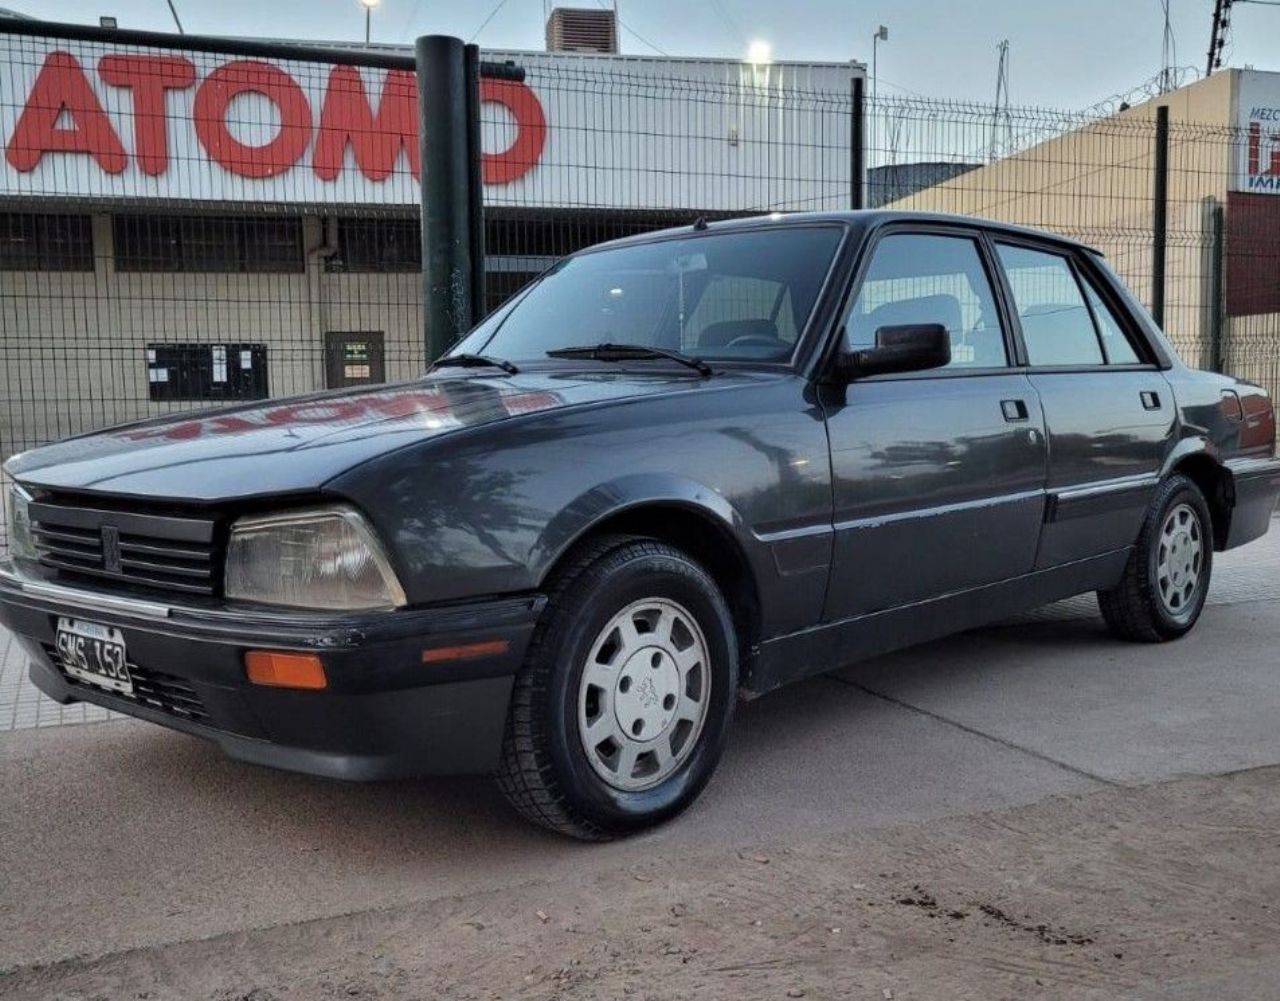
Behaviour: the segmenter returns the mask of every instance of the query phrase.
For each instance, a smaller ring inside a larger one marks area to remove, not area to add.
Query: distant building
[[[1165,329],[1187,362],[1210,365],[1215,331],[1221,334],[1225,369],[1266,384],[1275,396],[1280,385],[1280,73],[1226,69],[1194,83],[1034,145],[1018,153],[896,199],[893,207],[965,213],[1058,230],[1099,247],[1144,302],[1150,302],[1152,263],[1154,136],[1156,108],[1165,104],[1170,110],[1169,206]],[[1221,257],[1215,257],[1215,218],[1222,218]]]
[[[867,173],[867,191],[868,207],[877,208],[907,197],[921,190],[942,183],[981,166],[980,164],[942,161],[926,161],[913,163],[890,164],[869,169]]]

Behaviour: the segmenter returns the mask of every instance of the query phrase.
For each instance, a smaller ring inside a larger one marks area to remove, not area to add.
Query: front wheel
[[[1110,630],[1119,637],[1139,641],[1156,642],[1179,638],[1194,626],[1204,606],[1212,570],[1213,548],[1212,522],[1206,501],[1194,482],[1177,473],[1160,484],[1121,580],[1114,588],[1097,593],[1100,610]]]
[[[726,740],[736,695],[738,650],[728,605],[710,575],[687,555],[659,541],[612,536],[589,543],[570,558],[551,584],[548,604],[515,684],[498,778],[500,788],[519,811],[534,822],[580,839],[602,840],[651,826],[675,815],[693,801],[711,776]]]

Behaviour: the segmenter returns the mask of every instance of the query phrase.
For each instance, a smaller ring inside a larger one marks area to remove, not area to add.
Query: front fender
[[[642,508],[664,507],[681,509],[696,513],[716,524],[733,539],[754,569],[758,556],[754,539],[743,517],[725,497],[704,484],[675,474],[651,472],[624,476],[597,485],[578,496],[547,523],[530,553],[530,573],[541,584],[560,558],[580,540],[598,529],[611,519]]]

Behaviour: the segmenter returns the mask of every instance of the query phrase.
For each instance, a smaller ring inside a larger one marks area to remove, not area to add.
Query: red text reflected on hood
[[[545,390],[533,391],[477,390],[471,387],[461,392],[434,387],[403,389],[337,398],[293,401],[257,409],[199,417],[155,427],[126,428],[114,433],[115,437],[134,441],[155,440],[179,441],[301,426],[352,426],[372,423],[420,421],[436,430],[476,423],[477,418],[488,420],[557,408],[563,402],[558,394]]]

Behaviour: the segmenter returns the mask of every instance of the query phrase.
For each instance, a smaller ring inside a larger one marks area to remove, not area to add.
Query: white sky
[[[871,61],[871,36],[881,22],[890,28],[890,40],[879,45],[880,85],[887,94],[896,88],[936,96],[990,101],[994,98],[998,42],[1007,37],[1011,44],[1011,90],[1013,104],[1077,109],[1125,91],[1154,75],[1161,67],[1163,17],[1158,0],[784,0],[620,0],[623,51],[642,54],[659,49],[672,55],[741,57],[752,39],[766,39],[778,59]],[[372,16],[374,41],[409,42],[418,34],[447,33],[494,48],[543,48],[544,0],[387,0],[383,0]],[[187,32],[261,37],[363,40],[365,11],[356,0],[174,0]],[[39,18],[95,23],[102,13],[117,16],[121,27],[173,31],[166,0],[0,0],[0,5]],[[1280,70],[1280,6],[1237,2],[1230,65]],[[1170,0],[1179,64],[1204,68],[1213,0]],[[606,0],[572,0],[587,7]]]

